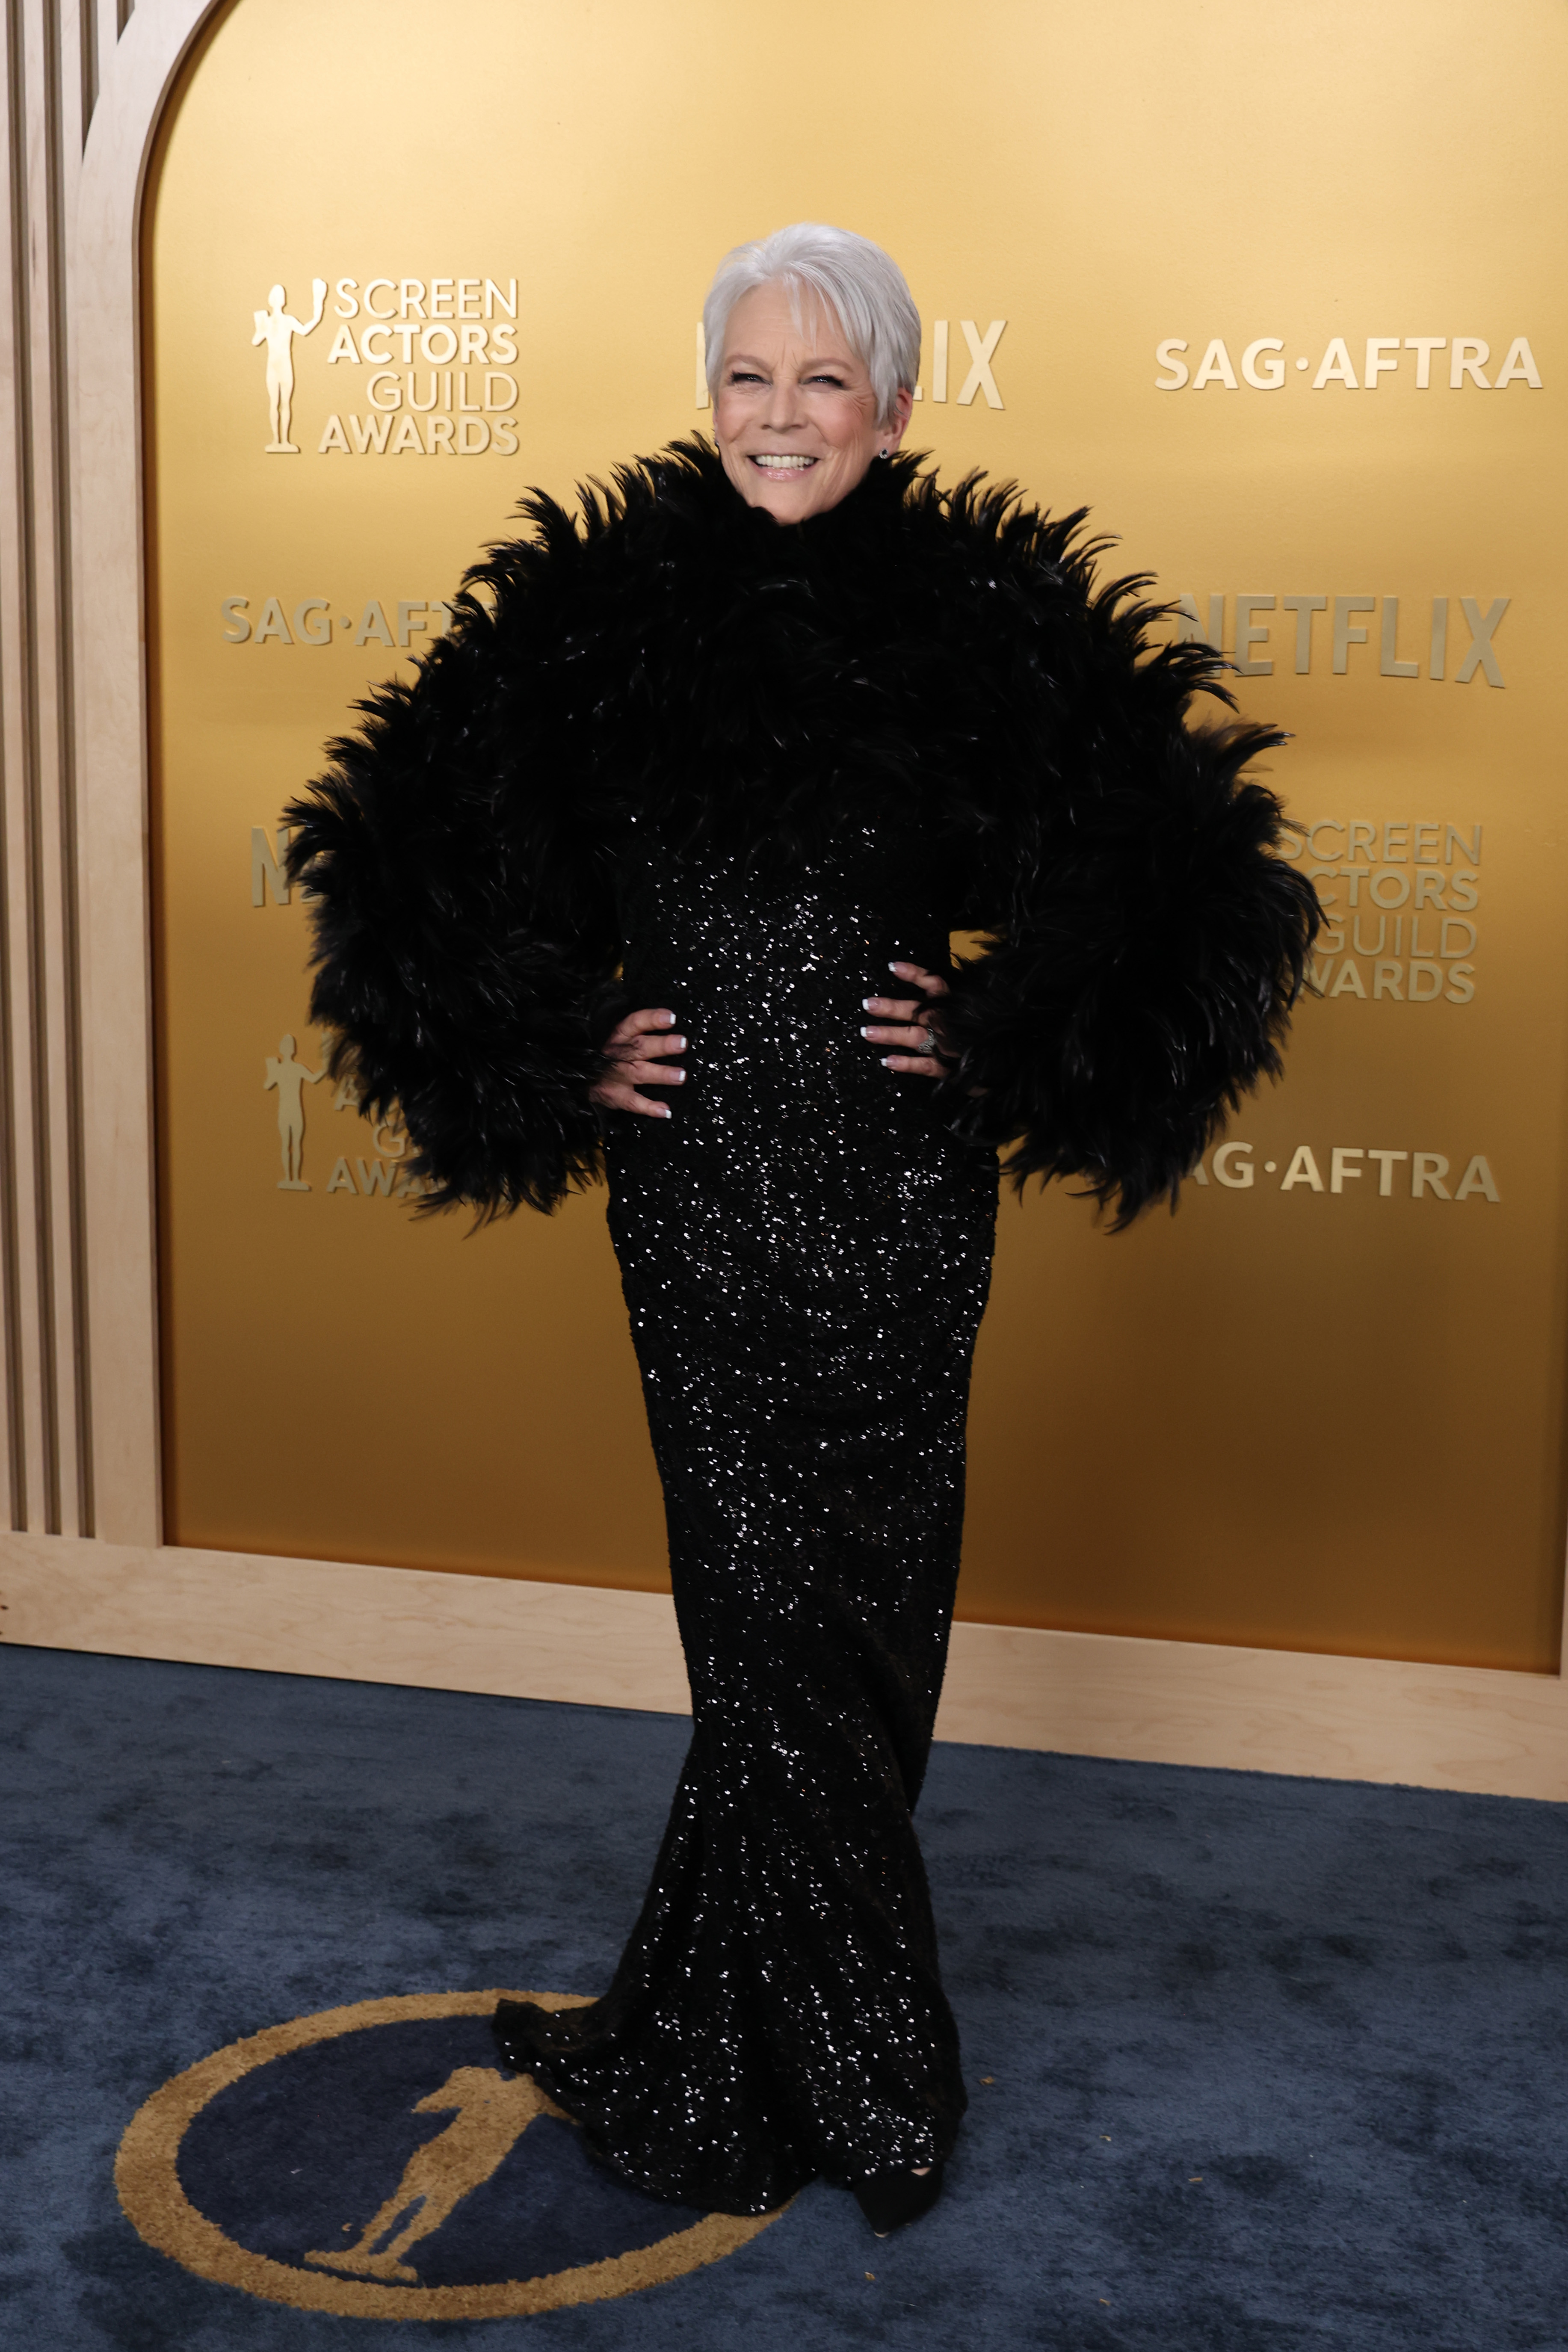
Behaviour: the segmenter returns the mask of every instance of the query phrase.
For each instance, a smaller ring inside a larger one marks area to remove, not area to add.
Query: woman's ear
[[[889,455],[900,446],[912,414],[912,394],[908,388],[900,387],[895,396],[892,419],[882,425],[879,450]]]

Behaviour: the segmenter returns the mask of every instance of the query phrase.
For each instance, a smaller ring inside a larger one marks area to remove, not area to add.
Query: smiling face
[[[748,503],[766,509],[780,522],[796,523],[835,506],[856,487],[879,452],[898,446],[910,414],[910,394],[900,389],[893,420],[879,424],[871,378],[834,314],[805,297],[796,320],[786,287],[770,283],[742,297],[731,312],[714,402],[714,434],[727,474]]]

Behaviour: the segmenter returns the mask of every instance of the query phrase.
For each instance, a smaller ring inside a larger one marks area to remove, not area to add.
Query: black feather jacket
[[[583,493],[577,517],[540,493],[524,501],[529,534],[497,547],[467,577],[453,627],[407,683],[380,688],[327,775],[289,807],[291,871],[314,892],[318,960],[311,1018],[335,1034],[334,1074],[352,1076],[367,1109],[401,1109],[437,1202],[548,1209],[599,1168],[599,1118],[589,1097],[617,1011],[616,847],[632,815],[685,851],[706,840],[771,872],[808,858],[848,816],[893,813],[952,858],[957,927],[986,937],[942,1008],[947,1116],[965,1137],[1008,1146],[1014,1176],[1077,1177],[1124,1219],[1179,1185],[1242,1092],[1270,1072],[1317,927],[1310,887],[1274,854],[1282,818],[1275,797],[1241,771],[1282,737],[1257,725],[1186,723],[1194,693],[1226,702],[1221,656],[1203,643],[1155,644],[1142,578],[1095,584],[1099,542],[973,478],[945,492],[909,457],[877,464],[841,506],[794,528],[744,504],[707,445],[690,441]]]

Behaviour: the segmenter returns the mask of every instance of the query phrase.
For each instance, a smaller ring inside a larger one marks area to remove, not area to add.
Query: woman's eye
[[[763,380],[760,375],[752,372],[736,370],[730,373],[728,380],[731,385],[749,383],[760,383]]]
[[[830,388],[841,390],[845,388],[844,380],[831,374],[819,374],[810,379],[812,382],[826,385]]]

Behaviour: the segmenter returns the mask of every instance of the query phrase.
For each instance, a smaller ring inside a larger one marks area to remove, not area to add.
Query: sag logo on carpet
[[[732,2252],[778,2216],[742,2219],[654,2202],[590,2159],[577,2129],[528,2077],[499,2069],[488,2020],[500,1998],[527,1999],[551,2010],[582,2005],[581,1996],[488,1991],[385,1997],[304,2016],[229,2044],[163,2084],[133,2117],[119,2149],[115,2180],[123,2209],[142,2239],[195,2273],[274,2302],[346,2315],[431,2321],[525,2315],[624,2294],[671,2279]]]

